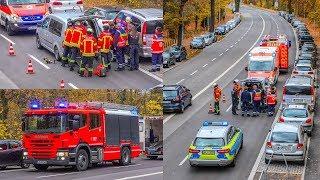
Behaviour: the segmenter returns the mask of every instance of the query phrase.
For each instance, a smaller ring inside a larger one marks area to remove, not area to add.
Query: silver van
[[[285,105],[297,103],[304,103],[308,104],[311,108],[313,110],[314,110],[316,99],[316,89],[314,88],[318,87],[314,85],[314,81],[312,77],[304,75],[292,75],[286,82],[283,88],[283,105]]]
[[[99,17],[93,16],[83,16],[82,12],[66,12],[62,13],[57,13],[48,15],[42,22],[37,25],[36,34],[36,44],[38,49],[42,49],[44,48],[55,54],[55,60],[60,60],[63,55],[63,50],[64,50],[62,46],[64,38],[64,33],[67,27],[67,19],[71,19],[73,21],[79,20],[87,22],[88,26],[94,30],[94,36],[97,37],[102,31],[101,27],[98,25],[98,21]]]
[[[144,9],[121,10],[118,14],[115,19],[115,23],[116,22],[120,20],[125,21],[126,17],[130,17],[132,20],[132,22],[140,33],[141,33],[142,42],[143,44],[139,52],[140,57],[151,57],[151,46],[153,34],[155,33],[155,28],[157,27],[161,27],[163,28],[163,9],[147,8],[145,9]]]

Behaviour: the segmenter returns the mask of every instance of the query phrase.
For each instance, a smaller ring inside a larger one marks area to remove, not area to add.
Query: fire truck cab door
[[[90,120],[89,129],[89,133],[90,141],[89,139],[90,144],[103,144],[104,141],[103,136],[104,132],[103,131],[102,123],[102,119],[99,113],[91,113],[89,114]]]

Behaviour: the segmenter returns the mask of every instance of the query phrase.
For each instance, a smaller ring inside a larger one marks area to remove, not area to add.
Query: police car
[[[199,130],[194,141],[192,143],[189,148],[188,158],[189,162],[192,167],[197,166],[225,166],[229,165],[232,167],[234,167],[236,163],[236,158],[239,152],[243,145],[243,134],[242,130],[231,125],[226,121],[205,121],[202,126]]]

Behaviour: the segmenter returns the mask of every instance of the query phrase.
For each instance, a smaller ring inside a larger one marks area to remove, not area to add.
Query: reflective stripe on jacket
[[[64,42],[63,40],[63,45],[68,46],[72,47],[70,46],[72,46],[71,41],[73,34],[73,29],[74,28],[70,27],[66,29],[65,33]]]
[[[97,52],[97,42],[95,38],[91,35],[88,35],[87,37],[86,35],[86,39],[85,37],[81,43],[80,48],[80,49],[82,56],[89,57],[94,57]]]
[[[160,54],[158,53],[163,53],[164,49],[164,47],[163,36],[161,35],[157,35],[155,34],[152,39],[151,49],[151,53]]]
[[[101,52],[105,53],[109,53],[110,51],[111,46],[113,41],[113,37],[112,37],[111,33],[107,32],[102,32],[104,33],[101,33],[98,39],[98,47],[100,51]]]

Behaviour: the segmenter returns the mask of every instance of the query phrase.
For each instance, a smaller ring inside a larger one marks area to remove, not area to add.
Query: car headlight
[[[57,157],[68,157],[69,153],[68,155],[68,152],[57,152]]]
[[[20,17],[18,15],[14,14],[12,14],[11,17],[12,20],[16,22],[20,20]]]
[[[23,154],[23,156],[28,156],[28,152],[26,151],[24,151]]]

